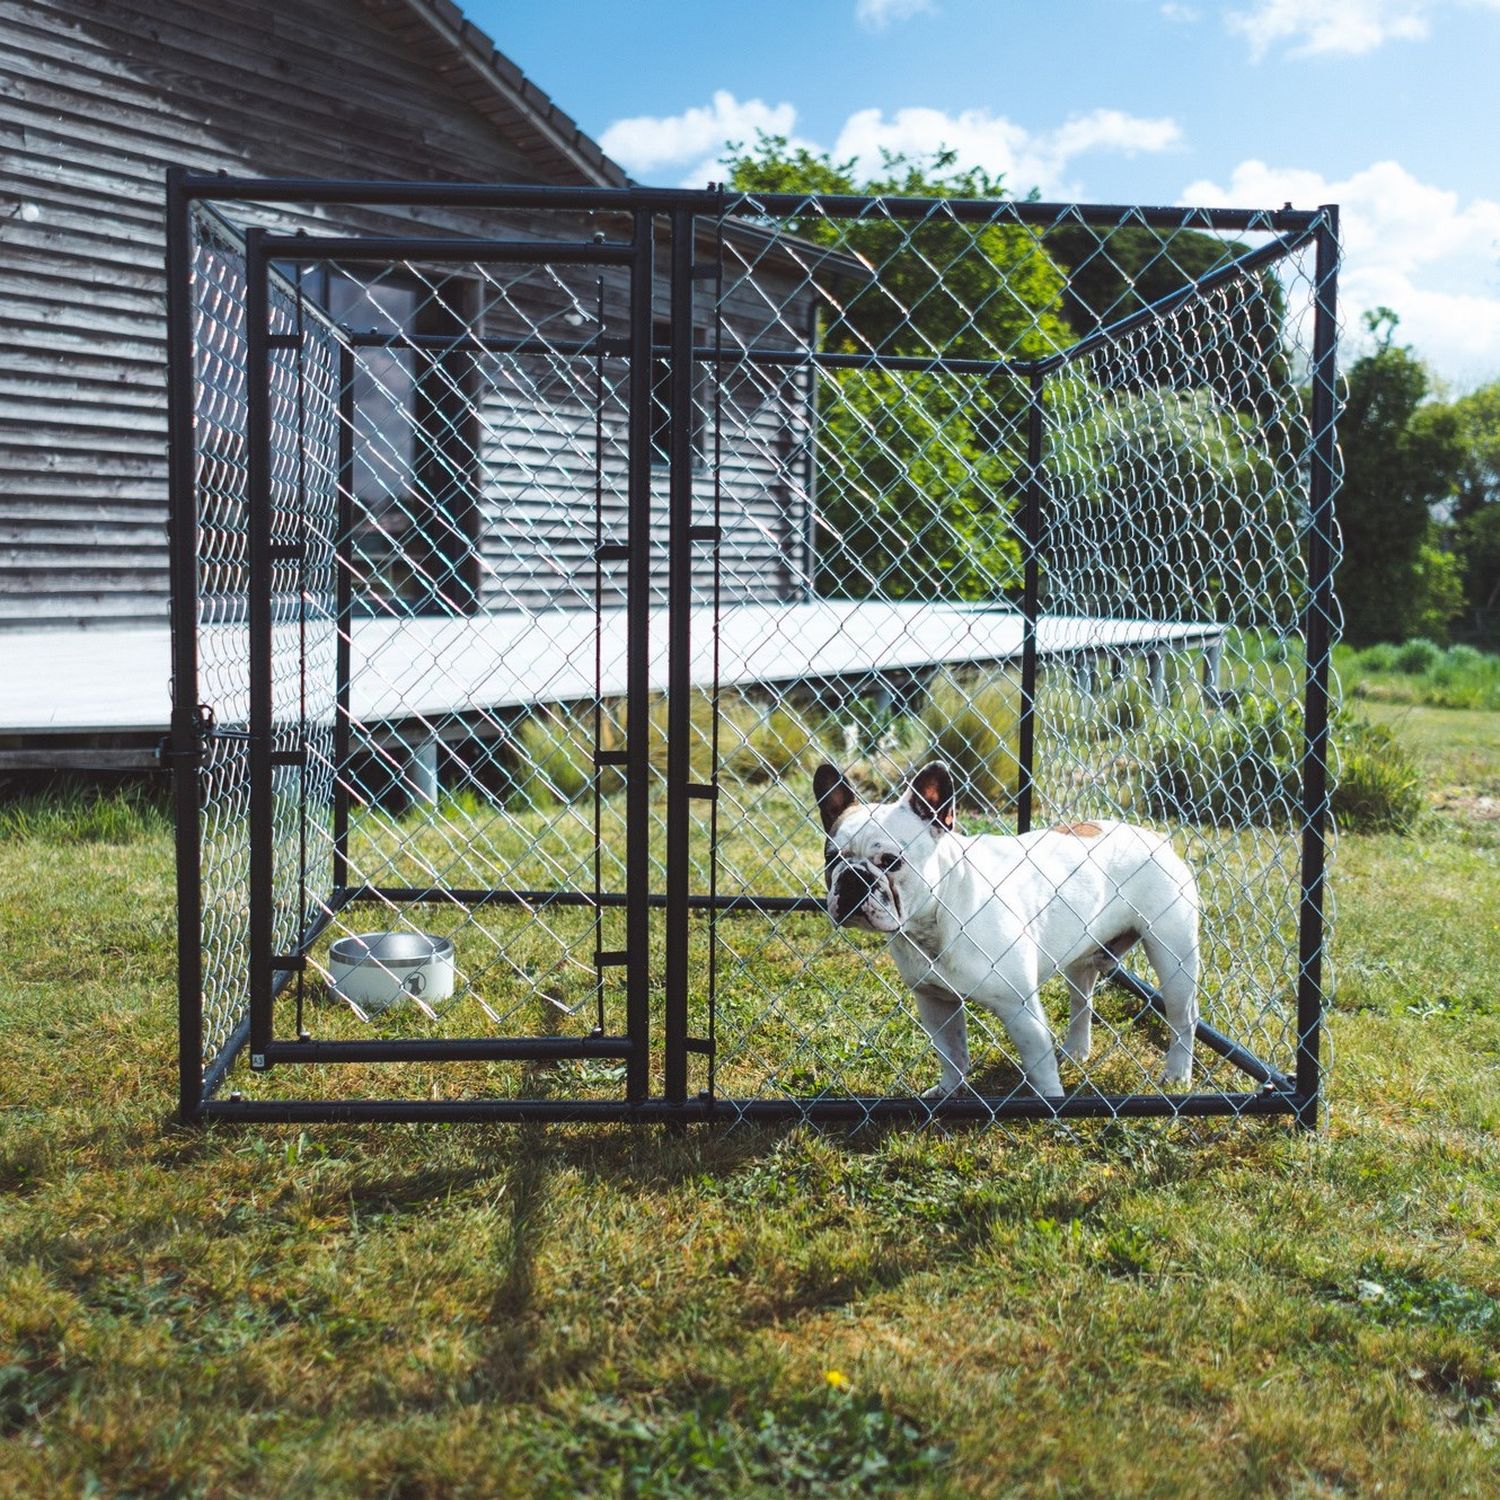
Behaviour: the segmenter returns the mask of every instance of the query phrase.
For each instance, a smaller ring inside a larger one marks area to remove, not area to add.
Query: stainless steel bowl
[[[452,997],[454,989],[454,944],[449,938],[411,931],[399,931],[353,935],[336,940],[330,947],[330,972],[333,994],[366,1013],[380,1012],[409,999],[426,1011]]]

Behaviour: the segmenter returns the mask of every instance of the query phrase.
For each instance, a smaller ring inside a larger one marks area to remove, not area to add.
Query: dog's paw
[[[1059,1054],[1062,1061],[1080,1067],[1087,1062],[1092,1052],[1092,1042],[1091,1037],[1078,1038],[1066,1037],[1059,1048]]]
[[[1191,1085],[1192,1068],[1189,1064],[1181,1067],[1170,1066],[1165,1069],[1160,1079],[1160,1087],[1164,1089],[1185,1089]]]
[[[952,1081],[945,1080],[924,1090],[920,1096],[922,1100],[930,1102],[939,1102],[963,1091],[965,1087],[964,1079],[960,1078]]]

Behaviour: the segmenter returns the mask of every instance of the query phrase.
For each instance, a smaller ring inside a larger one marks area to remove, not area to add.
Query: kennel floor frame
[[[1090,347],[1127,334],[1216,281],[1246,275],[1310,244],[1315,252],[1305,607],[1295,1072],[1289,1077],[1203,1022],[1196,1039],[1241,1070],[1254,1087],[1241,1092],[1104,1094],[1086,1086],[1062,1098],[863,1096],[746,1099],[686,1093],[688,1055],[706,1045],[687,1033],[687,929],[693,911],[822,911],[820,898],[694,894],[685,857],[689,798],[716,794],[689,781],[686,742],[691,643],[690,547],[715,538],[690,534],[693,456],[687,422],[674,423],[670,461],[668,804],[665,891],[652,890],[647,843],[646,736],[635,735],[627,752],[627,891],[606,901],[628,907],[626,1035],[342,1042],[274,1039],[271,1006],[338,911],[365,896],[417,901],[424,891],[337,885],[291,955],[275,955],[256,906],[269,907],[268,830],[252,828],[250,1010],[207,1068],[202,1056],[200,769],[214,726],[199,694],[191,213],[196,203],[601,211],[629,214],[635,230],[629,243],[526,243],[406,236],[333,238],[246,233],[249,364],[262,366],[262,390],[250,413],[251,630],[269,649],[270,627],[254,581],[268,579],[269,525],[254,518],[269,507],[265,427],[266,291],[271,262],[423,256],[612,264],[631,269],[627,703],[645,704],[648,684],[650,504],[649,423],[657,222],[670,223],[670,270],[671,334],[672,403],[689,407],[693,364],[716,355],[693,341],[690,284],[707,270],[694,257],[698,221],[723,224],[743,195],[726,191],[247,178],[170,170],[167,181],[170,551],[173,581],[171,730],[162,752],[174,771],[179,929],[179,1114],[184,1120],[317,1121],[812,1122],[1279,1116],[1316,1129],[1322,1089],[1329,718],[1333,604],[1338,232],[1338,208],[1267,211],[1007,202],[1005,212],[1024,225],[1052,226],[1071,216],[1092,223],[1276,234],[1269,244],[1041,360],[1006,361],[758,351],[761,360],[978,375],[999,367],[1031,384],[1022,517],[1024,579],[1017,832],[1031,827],[1042,523],[1046,492],[1042,463],[1042,379]],[[621,1099],[248,1099],[221,1092],[231,1067],[247,1048],[256,1068],[292,1063],[601,1057],[626,1060],[626,1085]],[[984,223],[998,207],[989,201],[817,195],[819,213],[849,220],[873,210],[918,217],[936,206],[959,222]],[[664,1092],[650,1097],[647,917],[666,907],[665,1003],[660,1041]],[[269,788],[268,660],[257,662],[252,644],[251,762]],[[474,904],[598,904],[587,893],[444,888],[444,898]],[[809,194],[756,195],[755,210],[770,217],[806,209]],[[1162,1007],[1156,989],[1121,967],[1110,977],[1148,1009]],[[269,816],[252,783],[252,825]],[[348,641],[348,590],[342,590],[339,627]]]

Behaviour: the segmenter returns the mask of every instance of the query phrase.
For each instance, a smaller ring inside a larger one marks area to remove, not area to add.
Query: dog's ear
[[[948,767],[943,762],[931,762],[918,771],[913,779],[907,795],[908,806],[920,816],[932,820],[935,832],[940,829],[951,831],[954,825],[955,795],[952,777]]]
[[[814,775],[813,787],[818,807],[826,834],[830,833],[841,816],[859,800],[857,793],[840,770],[826,762],[819,765]]]

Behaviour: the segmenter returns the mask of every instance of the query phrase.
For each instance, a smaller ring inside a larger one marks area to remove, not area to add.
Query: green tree
[[[1222,404],[1272,420],[1279,414],[1290,377],[1284,346],[1286,295],[1275,269],[1234,281],[1226,297],[1201,304],[1197,338],[1143,342],[1133,346],[1134,378],[1121,371],[1116,388],[1128,381],[1137,389],[1188,383],[1214,389]],[[1063,311],[1080,336],[1115,323],[1250,252],[1247,244],[1189,228],[1164,231],[1128,223],[1105,230],[1067,220],[1045,232],[1042,243],[1068,276]],[[1233,348],[1233,358],[1225,358],[1226,346]]]
[[[1020,587],[1019,545],[1013,521],[1028,392],[1024,380],[1001,373],[956,375],[939,371],[844,368],[818,376],[819,588],[846,596],[992,598]],[[811,273],[823,297],[818,346],[833,354],[1028,360],[1065,348],[1072,335],[1061,313],[1065,278],[1032,230],[1000,215],[970,224],[938,209],[912,221],[876,211],[849,220],[829,217],[810,208],[776,221],[778,229],[838,253]],[[729,185],[745,193],[846,194],[1001,199],[1004,184],[981,170],[959,168],[951,151],[920,159],[886,154],[880,174],[861,180],[854,160],[840,162],[762,133],[753,150],[730,146]],[[736,211],[754,214],[753,201]]]
[[[1417,634],[1444,634],[1447,621],[1442,612],[1453,604],[1453,568],[1432,510],[1453,495],[1462,452],[1459,424],[1451,408],[1428,402],[1431,386],[1426,369],[1408,347],[1393,342],[1398,316],[1387,307],[1365,314],[1365,325],[1376,338],[1376,348],[1349,367],[1347,399],[1339,430],[1345,476],[1336,504],[1344,548],[1336,583],[1344,614],[1346,640],[1355,645],[1401,640]]]
[[[1491,643],[1500,638],[1500,382],[1493,382],[1452,403],[1458,421],[1462,448],[1454,510],[1454,546],[1463,575],[1463,614],[1468,631]]]
[[[1264,431],[1252,415],[1229,410],[1207,386],[1191,390],[1108,391],[1077,377],[1050,381],[1046,460],[1050,505],[1046,552],[1064,563],[1049,574],[1047,607],[1061,614],[1136,615],[1284,626],[1296,620],[1304,598],[1295,510],[1296,485],[1285,483]]]

